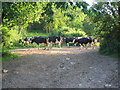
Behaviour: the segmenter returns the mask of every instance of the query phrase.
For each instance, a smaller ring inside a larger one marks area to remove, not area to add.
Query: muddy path
[[[37,50],[37,48],[11,50],[12,53],[16,53],[22,56],[18,58],[10,61],[7,61],[3,62],[3,68],[7,69],[9,73],[3,73],[3,75],[2,84],[3,88],[118,88],[118,59],[112,58],[107,56],[103,56],[98,53],[99,48],[93,49],[90,48],[86,50],[86,49],[79,50],[79,48],[77,47],[73,47],[69,48],[54,48],[50,50]]]

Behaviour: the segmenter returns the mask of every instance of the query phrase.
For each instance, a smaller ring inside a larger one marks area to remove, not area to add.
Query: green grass
[[[31,44],[29,45],[24,46],[24,45],[18,43],[15,45],[13,45],[7,48],[8,47],[4,48],[5,50],[14,49],[19,49],[32,48],[38,48],[38,46],[35,42],[32,46]],[[46,47],[44,45],[40,45],[40,47]]]
[[[116,53],[118,54],[110,54],[109,56],[116,58],[119,58],[120,60],[120,54]]]
[[[8,51],[4,51],[3,53],[2,51],[2,61],[8,61],[16,58],[20,56],[16,54],[12,54],[12,53]]]
[[[110,56],[111,57],[120,59],[120,54],[118,53],[110,53],[102,51],[99,51],[100,54],[106,56]]]

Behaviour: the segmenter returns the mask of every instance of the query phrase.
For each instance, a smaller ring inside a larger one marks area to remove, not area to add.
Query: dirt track
[[[23,56],[16,59],[12,60],[8,62],[3,62],[3,68],[7,69],[9,73],[4,73],[3,76],[3,88],[118,88],[118,59],[115,59],[107,56],[103,56],[98,53],[98,48],[94,49],[90,49],[84,50],[86,49],[81,50],[80,51],[78,47],[74,47],[70,48],[54,48],[50,50],[27,49],[11,50],[11,52],[19,54]]]

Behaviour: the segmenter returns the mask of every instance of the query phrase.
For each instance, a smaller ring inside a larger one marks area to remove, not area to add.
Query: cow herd
[[[95,39],[90,38],[92,37],[68,37],[54,36],[46,37],[40,36],[36,36],[38,37],[27,37],[23,39],[21,39],[20,38],[19,43],[22,43],[24,46],[35,43],[38,45],[38,50],[41,44],[43,44],[45,45],[45,49],[49,48],[48,49],[52,47],[54,45],[52,44],[57,44],[59,48],[60,47],[61,47],[64,42],[69,48],[71,43],[72,44],[75,46],[85,47],[95,45],[95,43],[99,42],[99,39],[95,38]]]

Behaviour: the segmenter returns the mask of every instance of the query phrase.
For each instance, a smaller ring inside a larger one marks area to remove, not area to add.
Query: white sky
[[[83,0],[86,1],[91,7],[92,5],[94,1],[95,0]]]

